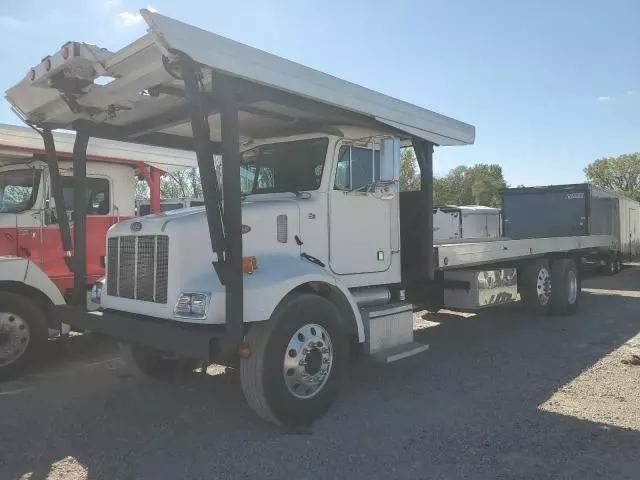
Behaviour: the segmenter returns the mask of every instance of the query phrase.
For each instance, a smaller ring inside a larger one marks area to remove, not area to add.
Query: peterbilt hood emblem
[[[131,232],[132,231],[137,232],[141,230],[142,226],[141,222],[136,222],[138,221],[134,222],[130,225]]]

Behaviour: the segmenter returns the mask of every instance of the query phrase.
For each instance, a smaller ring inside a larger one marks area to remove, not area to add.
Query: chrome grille
[[[165,304],[167,300],[168,274],[168,237],[164,235],[156,236],[150,235],[113,237],[108,239],[107,280],[107,295]]]
[[[156,236],[156,249],[157,253],[156,257],[155,278],[155,302],[167,304],[168,277],[168,258],[169,238],[166,236]]]
[[[118,237],[112,237],[108,239],[107,248],[107,293],[110,295],[115,295],[117,291],[118,279],[117,270],[118,272]],[[112,276],[109,272],[115,273]]]

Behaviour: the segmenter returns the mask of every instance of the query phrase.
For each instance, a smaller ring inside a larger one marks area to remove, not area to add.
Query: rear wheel
[[[11,293],[0,293],[0,378],[7,378],[17,373],[35,359],[46,341],[48,330],[44,312],[38,303],[22,295]]]
[[[310,294],[297,294],[289,296],[269,321],[252,325],[247,335],[247,341],[252,353],[250,357],[242,359],[240,372],[243,391],[249,404],[262,418],[273,423],[289,425],[309,425],[327,411],[337,396],[340,382],[348,361],[349,352],[347,335],[343,328],[339,311],[332,303],[321,297]]]
[[[552,285],[550,268],[548,260],[540,260],[525,263],[519,270],[519,284],[518,286],[523,305],[527,308],[536,313],[544,313],[548,312],[551,304]]]
[[[552,273],[552,280],[553,288],[551,297],[552,311],[558,314],[568,314],[575,313],[578,307],[581,291],[581,281],[578,269],[575,263],[572,259],[560,259],[553,262]]]
[[[616,256],[612,256],[607,259],[605,269],[605,274],[608,275],[614,275],[618,273],[619,271],[619,261],[617,257]]]

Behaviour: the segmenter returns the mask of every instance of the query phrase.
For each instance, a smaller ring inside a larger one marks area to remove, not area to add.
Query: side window
[[[108,179],[98,178],[86,178],[86,215],[108,215],[110,211],[110,185]],[[66,211],[74,211],[74,184],[73,177],[62,176],[63,195]]]
[[[340,148],[337,166],[335,182],[335,189],[350,191],[365,191],[380,178],[380,151],[367,148],[344,146]]]
[[[256,184],[257,189],[262,190],[270,189],[275,188],[275,173],[273,167],[263,166],[259,166],[258,173],[257,186]]]

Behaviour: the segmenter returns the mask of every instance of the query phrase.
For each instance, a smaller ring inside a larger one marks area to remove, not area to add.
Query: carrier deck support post
[[[225,356],[233,352],[242,340],[243,332],[243,300],[241,210],[239,135],[238,124],[238,105],[228,82],[223,78],[213,77],[211,83],[216,89],[216,99],[220,105],[221,123],[221,139],[223,196],[221,200],[219,185],[213,161],[213,150],[207,118],[210,113],[206,106],[210,104],[200,86],[201,70],[189,59],[181,56],[181,65],[194,142],[199,167],[211,246],[217,257],[214,267],[225,288],[225,335],[219,342],[219,353]]]
[[[412,143],[420,171],[422,199],[425,214],[420,225],[422,229],[423,246],[421,262],[423,268],[422,273],[425,280],[429,283],[434,280],[434,272],[436,269],[436,264],[433,252],[433,216],[432,212],[433,208],[433,156],[434,144],[421,139],[413,138]]]
[[[74,274],[73,301],[74,305],[86,307],[87,303],[86,266],[86,254],[87,250],[86,241],[86,220],[87,206],[86,183],[86,160],[89,135],[83,128],[77,130],[73,152],[74,209],[74,241],[73,270]]]
[[[36,129],[43,139],[46,155],[47,166],[49,173],[52,193],[55,203],[56,213],[60,230],[61,242],[62,247],[68,267],[72,271],[72,265],[69,264],[71,258],[72,250],[69,221],[66,212],[62,188],[61,178],[58,165],[58,161],[54,139],[52,130],[48,128]]]

